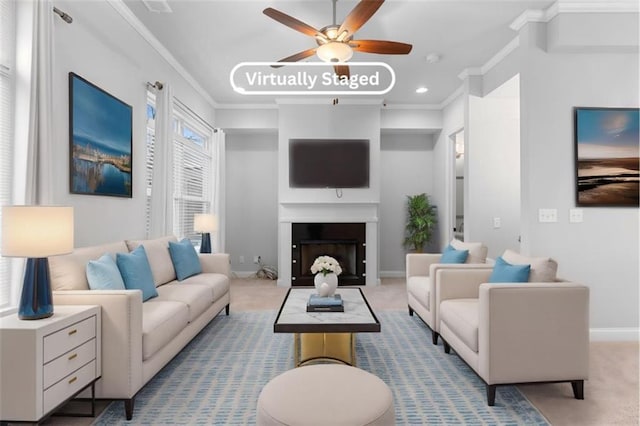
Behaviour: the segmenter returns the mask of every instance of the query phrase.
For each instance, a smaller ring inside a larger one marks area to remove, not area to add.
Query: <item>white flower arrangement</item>
[[[329,273],[336,273],[334,274],[339,275],[343,272],[338,262],[333,257],[327,256],[318,256],[311,267],[311,272],[314,274],[321,273],[326,276]]]

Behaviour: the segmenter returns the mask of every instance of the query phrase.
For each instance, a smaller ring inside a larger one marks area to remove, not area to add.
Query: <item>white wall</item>
[[[425,193],[431,197],[434,185],[433,180],[433,134],[392,134],[384,133],[381,137],[381,186],[379,216],[380,232],[380,266],[381,276],[404,276],[405,270],[405,257],[407,250],[403,245],[405,232],[407,196],[421,193]],[[440,242],[432,241],[427,251],[433,246],[438,247]]]
[[[636,340],[639,317],[638,295],[639,285],[639,217],[637,208],[583,208],[584,223],[568,223],[568,210],[575,207],[575,169],[573,131],[573,106],[624,107],[639,107],[639,53],[601,53],[601,47],[592,52],[585,46],[579,54],[548,54],[543,49],[546,37],[544,24],[529,24],[521,30],[522,49],[526,49],[521,74],[522,203],[522,210],[529,212],[523,223],[523,251],[536,255],[552,256],[559,261],[559,276],[586,284],[591,288],[591,328],[603,329],[602,337],[620,327],[634,327]],[[558,208],[558,223],[537,223],[537,213],[540,208]],[[637,44],[637,24],[634,38]]]
[[[226,250],[230,255],[233,272],[256,272],[259,267],[253,263],[253,256],[260,255],[264,264],[277,266],[278,192],[277,180],[278,172],[278,137],[275,132],[265,133],[237,134],[232,132],[226,136],[226,209],[227,227]],[[240,256],[244,256],[245,264],[240,264]]]
[[[77,247],[126,239],[145,238],[145,150],[146,82],[162,81],[172,85],[175,96],[194,110],[209,123],[213,125],[213,108],[131,27],[107,1],[80,2],[76,1],[57,1],[56,6],[70,14],[74,19],[72,24],[67,24],[59,19],[54,19],[54,64],[53,83],[54,111],[53,118],[56,149],[53,156],[54,192],[51,198],[55,204],[74,206],[75,211],[75,243]],[[133,107],[133,198],[123,198],[69,194],[69,153],[68,74],[71,70]]]
[[[468,190],[468,210],[465,210],[465,235],[469,236],[469,241],[482,241],[488,248],[488,256],[494,258],[500,255],[508,248],[519,252],[520,218],[520,140],[519,79],[517,75],[484,97],[469,96],[469,127],[465,132],[467,150],[467,172],[465,179]],[[499,227],[495,226],[496,219],[500,221]]]

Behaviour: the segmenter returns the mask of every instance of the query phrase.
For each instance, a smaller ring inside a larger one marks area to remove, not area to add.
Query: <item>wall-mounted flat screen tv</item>
[[[291,188],[368,188],[370,172],[370,148],[369,140],[363,139],[289,139],[289,182]]]

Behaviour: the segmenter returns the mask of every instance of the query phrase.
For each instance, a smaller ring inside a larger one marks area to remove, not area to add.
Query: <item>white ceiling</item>
[[[385,97],[386,104],[440,104],[462,85],[458,75],[467,68],[481,67],[517,35],[509,26],[526,9],[546,9],[554,0],[387,0],[373,16],[356,34],[355,38],[399,41],[412,44],[414,50],[408,55],[375,55],[356,52],[350,62],[365,61],[379,61],[388,63],[395,71],[397,79],[395,86]],[[332,23],[332,0],[280,0],[274,1],[224,0],[168,0],[172,13],[153,13],[139,0],[125,0],[125,4],[209,94],[219,104],[245,104],[274,103],[274,98],[236,94],[232,89],[229,80],[229,73],[239,62],[256,61],[275,61],[317,45],[313,39],[273,20],[262,13],[263,9],[272,7],[319,29]],[[344,18],[358,3],[354,0],[338,0],[337,5],[337,23],[341,23]],[[440,54],[441,60],[433,64],[427,62],[426,57],[432,53]],[[425,94],[415,94],[417,86],[427,86],[430,90]],[[307,60],[319,61],[315,56]]]

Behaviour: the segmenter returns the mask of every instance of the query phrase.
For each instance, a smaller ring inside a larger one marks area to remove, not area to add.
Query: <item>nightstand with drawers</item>
[[[92,412],[94,411],[93,400],[95,383],[101,376],[101,306],[55,305],[53,317],[37,320],[19,320],[16,314],[0,318],[0,422],[15,421],[38,422],[85,389],[91,387],[92,401]]]

